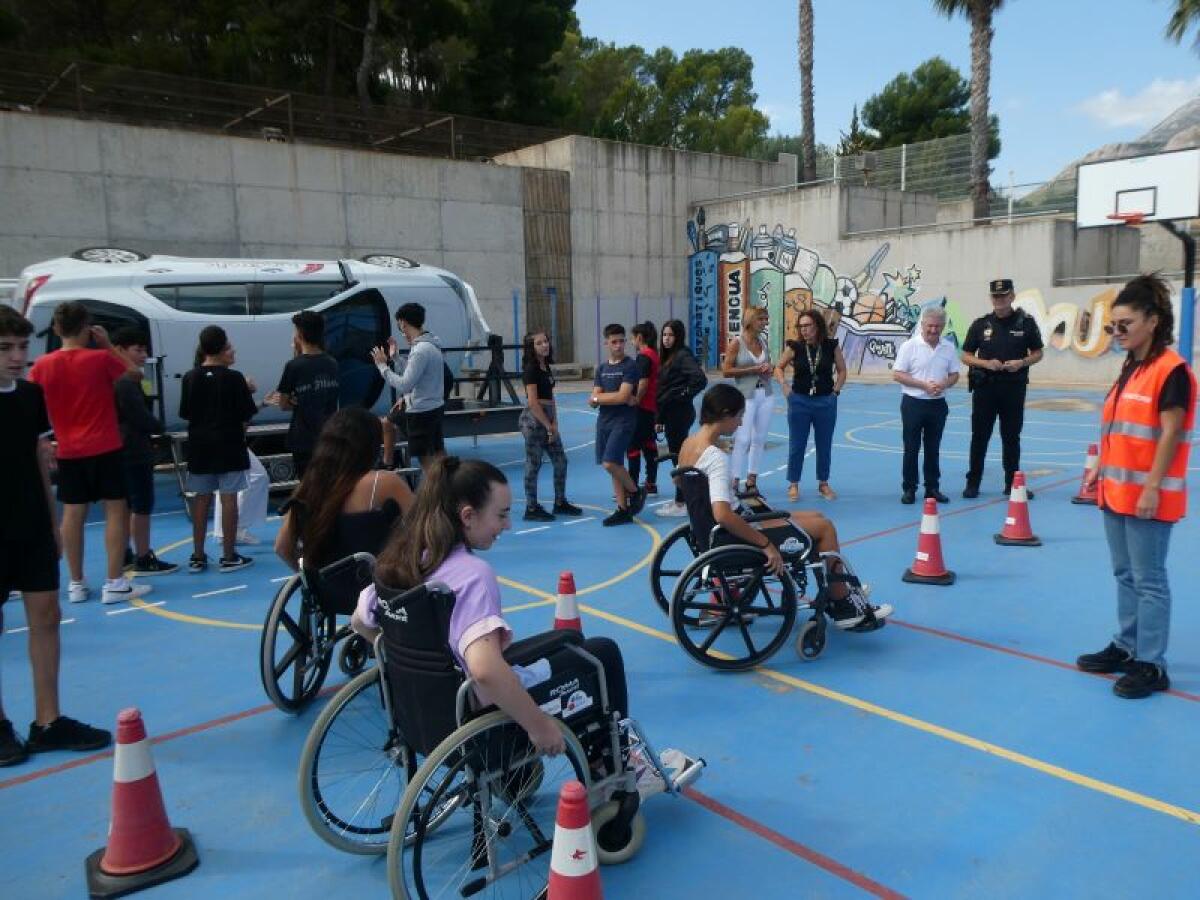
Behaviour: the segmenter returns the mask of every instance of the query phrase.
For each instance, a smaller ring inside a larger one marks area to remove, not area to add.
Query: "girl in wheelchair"
[[[782,574],[785,563],[778,547],[737,513],[731,489],[729,455],[718,444],[719,438],[729,438],[740,426],[746,405],[745,399],[738,389],[728,384],[718,384],[708,389],[702,400],[699,430],[684,441],[679,454],[679,467],[694,467],[706,474],[713,520],[739,542],[760,548],[766,557],[768,570],[776,575]],[[861,589],[853,588],[843,581],[831,580],[828,588],[832,602],[828,612],[836,627],[845,630],[862,626],[872,612],[875,623],[881,623],[894,611],[890,604],[875,606],[868,603]],[[801,510],[790,513],[791,522],[811,536],[819,552],[841,552],[837,532],[831,520],[815,510]],[[840,574],[842,567],[839,557],[831,557],[832,575]]]

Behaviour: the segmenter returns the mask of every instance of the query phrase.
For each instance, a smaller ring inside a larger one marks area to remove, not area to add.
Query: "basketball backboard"
[[[1200,218],[1200,148],[1183,150],[1081,164],[1077,171],[1077,229],[1122,224],[1114,216],[1141,213],[1147,222]]]

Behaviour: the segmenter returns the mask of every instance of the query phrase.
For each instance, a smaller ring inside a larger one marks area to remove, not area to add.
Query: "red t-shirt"
[[[87,349],[60,349],[38,359],[29,372],[29,379],[42,387],[50,420],[58,445],[58,458],[75,459],[96,456],[121,449],[122,443],[115,406],[114,384],[127,370],[126,364],[108,351]]]
[[[639,352],[638,362],[639,372],[639,381],[643,378],[649,379],[646,391],[638,405],[641,410],[649,412],[657,412],[657,387],[660,365],[659,355],[656,351],[648,347],[643,347]]]

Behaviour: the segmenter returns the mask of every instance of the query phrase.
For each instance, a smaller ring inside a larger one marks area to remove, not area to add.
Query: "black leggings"
[[[676,457],[676,466],[679,451],[696,417],[695,409],[691,403],[687,401],[669,403],[662,406],[659,413],[659,420],[663,427],[669,452]],[[682,491],[677,486],[675,497],[676,503],[683,503]]]
[[[623,659],[618,645],[609,638],[593,637],[584,640],[580,648],[598,659],[604,667],[605,683],[611,710],[619,711],[622,716],[629,716],[627,687]],[[581,670],[585,662],[568,647],[548,656],[552,672],[557,675]]]
[[[656,484],[658,463],[655,427],[655,413],[639,408],[637,412],[637,419],[633,441],[627,453],[628,470],[634,483],[638,484],[641,468],[641,461],[644,456],[646,464],[646,484]]]

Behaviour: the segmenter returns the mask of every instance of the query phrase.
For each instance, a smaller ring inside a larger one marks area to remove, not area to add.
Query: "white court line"
[[[106,612],[106,615],[110,616],[138,611],[143,609],[162,606],[166,604],[166,601],[158,601],[154,603],[143,604],[142,606],[132,606]]]
[[[548,530],[550,526],[544,525],[545,526],[535,527],[514,532],[514,535],[521,535]]]
[[[564,448],[564,452],[568,453],[580,449],[593,445],[595,443],[593,439],[584,443]],[[523,456],[522,458],[499,463],[498,467],[502,468],[520,464],[524,464],[525,460]]]
[[[194,599],[208,597],[237,591],[246,589],[249,585],[243,584],[226,588],[205,592],[195,594],[191,595]]]
[[[30,631],[28,626],[21,626],[14,628],[5,630],[3,634],[13,634]],[[73,623],[77,620],[74,618],[69,618],[67,619],[62,619],[59,624],[64,625]]]
[[[562,526],[565,527],[578,524],[589,521],[593,521],[597,517],[591,516],[574,519],[562,523]]]
[[[270,583],[279,583],[287,580],[293,576],[291,575],[286,575],[281,577],[270,579]]]

